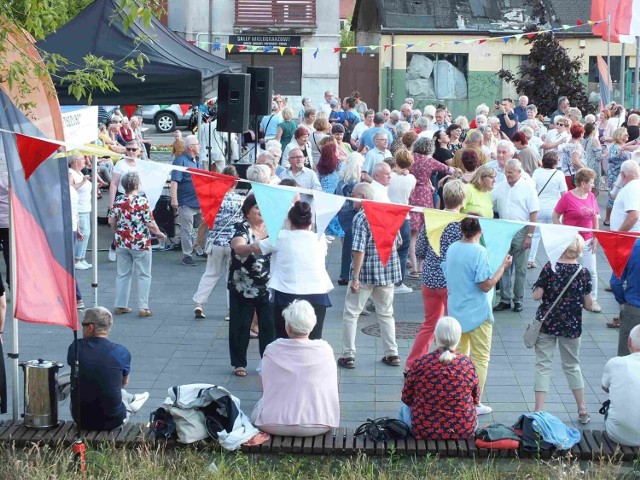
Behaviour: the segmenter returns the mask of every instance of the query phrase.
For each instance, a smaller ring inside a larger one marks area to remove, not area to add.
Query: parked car
[[[174,131],[179,126],[188,126],[191,115],[191,108],[184,114],[183,114],[179,104],[173,104],[168,106],[152,105],[146,106],[142,106],[141,113],[144,122],[149,123],[153,123],[158,131],[162,133],[169,133]]]

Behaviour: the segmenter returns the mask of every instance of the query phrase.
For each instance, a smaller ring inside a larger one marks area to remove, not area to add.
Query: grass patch
[[[640,479],[638,461],[624,465],[620,462],[604,460],[600,462],[578,462],[569,457],[550,461],[495,459],[438,459],[434,457],[405,457],[390,455],[380,458],[361,455],[356,457],[293,455],[250,455],[237,452],[224,452],[214,447],[167,450],[161,447],[140,446],[134,449],[117,449],[109,445],[87,449],[87,471],[82,478],[117,480],[148,480],[239,479],[272,480],[314,479],[357,480],[367,479],[384,480],[453,479],[460,480],[560,479],[564,480],[601,479]],[[38,446],[16,449],[5,444],[0,446],[0,479],[60,480],[81,478],[70,448]]]

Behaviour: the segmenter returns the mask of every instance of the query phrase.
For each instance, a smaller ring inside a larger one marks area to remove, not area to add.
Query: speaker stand
[[[227,132],[227,165],[231,165],[232,161],[232,153],[231,136],[231,132]]]
[[[254,133],[255,137],[254,140],[255,140],[254,145],[254,163],[257,163],[258,152],[259,138],[259,133],[258,114],[254,115]]]
[[[211,144],[212,138],[211,123],[211,119],[207,124],[208,129],[209,133],[207,140],[207,144],[206,148],[208,157],[209,169],[209,171],[213,171],[213,166],[215,163],[212,159],[212,148]]]

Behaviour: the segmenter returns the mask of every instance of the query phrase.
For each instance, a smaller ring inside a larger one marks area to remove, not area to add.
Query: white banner
[[[84,145],[85,143],[94,142],[98,137],[98,106],[61,106],[62,113],[63,129],[66,142],[76,145]]]

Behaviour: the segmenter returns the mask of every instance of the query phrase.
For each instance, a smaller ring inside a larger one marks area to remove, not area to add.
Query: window
[[[429,100],[464,99],[468,98],[467,84],[468,68],[468,54],[427,53],[407,53],[407,62],[406,87],[408,96],[412,97],[418,100]]]

